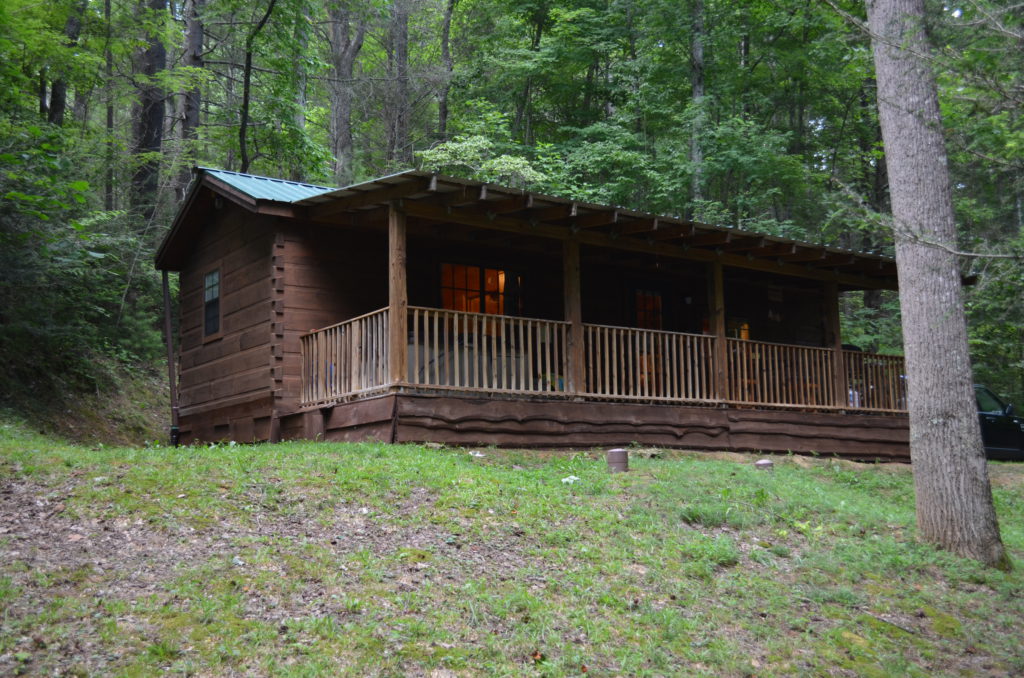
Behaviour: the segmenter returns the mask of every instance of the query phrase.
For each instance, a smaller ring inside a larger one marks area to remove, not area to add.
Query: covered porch
[[[295,406],[281,422],[285,437],[547,446],[641,443],[714,449],[751,449],[835,453],[877,458],[907,455],[903,359],[863,352],[842,344],[838,303],[841,291],[896,287],[892,259],[595,205],[589,205],[487,185],[409,173],[310,199],[309,215],[335,225],[329,230],[297,229],[284,235],[282,256],[285,295],[311,310],[285,311],[284,336],[296,329],[294,363],[286,355],[284,383],[295,380]]]
[[[560,399],[714,406],[735,406],[892,414],[905,413],[905,381],[902,357],[835,348],[812,347],[697,334],[463,312],[425,307],[408,307],[397,323],[391,306],[302,336],[302,407],[322,407],[392,392],[453,393],[500,398]]]

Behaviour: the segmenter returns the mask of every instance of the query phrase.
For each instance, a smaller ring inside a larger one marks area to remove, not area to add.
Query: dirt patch
[[[12,675],[25,669],[17,658],[45,648],[46,666],[34,666],[31,673],[103,675],[122,667],[122,658],[100,649],[111,646],[102,640],[109,614],[96,612],[95,607],[122,604],[115,616],[119,627],[143,646],[157,641],[160,633],[132,611],[139,605],[182,605],[174,591],[182,577],[205,567],[220,579],[237,580],[246,618],[278,625],[292,619],[350,615],[343,605],[348,572],[355,588],[364,571],[350,568],[354,555],[373,562],[385,590],[412,591],[429,584],[443,585],[501,572],[513,573],[533,563],[526,534],[498,521],[486,526],[485,535],[472,538],[431,523],[410,525],[394,524],[394,520],[432,504],[432,497],[421,487],[386,517],[365,506],[341,504],[326,514],[299,501],[287,513],[261,512],[247,520],[223,519],[208,528],[157,525],[137,517],[106,518],[93,516],[76,519],[68,506],[81,485],[93,479],[77,478],[52,487],[25,480],[5,480],[0,487],[0,574],[18,594],[4,604],[0,635],[10,637],[11,628],[21,628],[10,650],[0,655],[0,675]],[[58,639],[24,632],[28,622],[62,599],[79,601],[84,608],[75,610],[62,622],[69,632]],[[289,567],[306,559],[312,547],[332,574],[330,578],[299,576]],[[241,585],[247,581],[265,581],[267,577],[300,582],[283,596],[278,589]],[[249,558],[255,550],[264,552],[259,562]]]
[[[995,487],[1006,488],[1010,489],[1024,487],[1024,463],[999,463],[995,464],[989,463],[989,470],[990,482]]]

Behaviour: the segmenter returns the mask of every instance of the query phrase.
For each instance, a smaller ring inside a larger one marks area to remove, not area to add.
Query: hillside
[[[777,458],[774,472],[757,471],[748,455],[633,452],[631,473],[609,475],[599,454],[433,449],[414,446],[305,444],[179,448],[85,448],[41,437],[10,421],[0,429],[0,672],[38,675],[273,675],[277,676],[674,675],[1021,675],[1019,623],[1024,616],[1024,574],[990,570],[916,543],[910,469],[795,457]],[[1008,549],[1018,563],[1024,555],[1024,468],[992,463],[996,500]]]

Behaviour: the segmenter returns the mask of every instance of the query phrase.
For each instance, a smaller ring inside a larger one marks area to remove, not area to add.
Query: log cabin
[[[175,423],[183,441],[376,440],[554,448],[635,444],[707,449],[839,454],[859,458],[904,458],[909,455],[903,358],[853,350],[841,341],[838,294],[846,290],[897,289],[896,266],[890,258],[418,171],[406,171],[339,189],[199,167],[186,198],[155,258],[158,270],[179,273],[179,327],[176,356],[168,341]]]

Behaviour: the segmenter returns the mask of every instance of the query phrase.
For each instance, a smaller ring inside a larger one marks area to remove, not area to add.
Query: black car
[[[979,385],[974,385],[979,414],[982,436],[986,454],[989,459],[1024,461],[1024,420],[1014,415],[1013,404],[1006,404],[986,387]]]

